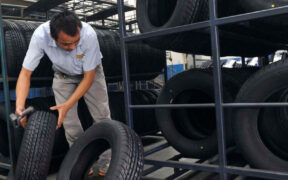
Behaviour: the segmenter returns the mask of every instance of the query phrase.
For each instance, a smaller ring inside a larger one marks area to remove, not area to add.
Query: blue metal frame
[[[12,132],[12,127],[10,124],[10,120],[9,116],[10,112],[10,98],[9,91],[8,78],[7,69],[5,49],[4,34],[3,30],[2,13],[2,9],[0,5],[0,18],[1,16],[0,23],[0,47],[1,59],[2,75],[3,81],[2,79],[3,87],[5,102],[6,117],[7,127],[8,137],[9,145],[9,152],[10,156],[9,158],[10,164],[2,163],[0,163],[0,167],[7,169],[9,169],[9,177],[12,178],[14,173],[13,172],[13,168],[16,163],[15,162],[15,158],[14,137]],[[0,4],[1,6],[1,2]]]
[[[210,20],[202,22],[196,23],[149,32],[137,35],[127,36],[125,28],[125,17],[123,9],[124,5],[123,0],[118,0],[118,7],[119,21],[121,36],[121,47],[122,69],[124,80],[125,96],[126,118],[129,126],[132,127],[132,114],[131,109],[169,108],[202,108],[215,107],[216,109],[217,130],[219,161],[219,165],[206,165],[194,163],[189,163],[177,162],[169,160],[168,161],[150,160],[145,159],[145,164],[149,164],[161,167],[168,167],[216,172],[219,173],[222,180],[227,180],[227,173],[253,177],[279,179],[288,179],[288,173],[284,173],[264,170],[260,170],[234,167],[227,166],[226,158],[225,139],[223,108],[241,108],[248,107],[252,108],[267,107],[277,107],[288,106],[288,103],[223,103],[222,80],[219,51],[220,53],[218,26],[261,18],[285,14],[288,14],[288,6],[281,7],[243,14],[221,18],[217,18],[217,0],[209,0],[209,4]],[[214,61],[213,73],[214,77],[214,83],[215,103],[203,104],[195,104],[151,105],[131,105],[131,100],[129,82],[128,58],[127,54],[126,43],[153,37],[194,30],[199,30],[206,28],[210,28],[212,48],[212,53]],[[156,147],[155,150],[160,149],[164,147]]]

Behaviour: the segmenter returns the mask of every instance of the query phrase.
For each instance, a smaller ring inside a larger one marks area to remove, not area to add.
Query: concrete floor
[[[142,178],[145,179],[167,179],[188,180],[192,179],[193,180],[216,180],[220,179],[217,173],[204,172],[196,171],[189,171],[185,173],[178,177],[169,177],[174,174],[175,170],[172,168],[163,167],[165,168],[161,168],[146,176]],[[173,148],[169,146],[169,147],[154,153],[145,157],[146,159],[157,160],[164,160],[164,161],[176,156],[180,154]],[[144,147],[144,151],[146,151],[162,144],[166,144],[166,140],[163,137],[159,136],[147,136],[143,138],[142,139]],[[182,162],[194,163],[198,161],[198,159],[183,158],[183,157],[178,160]],[[230,180],[243,180],[243,179],[247,180],[247,178],[242,177],[238,177],[234,175],[229,175],[228,178]],[[216,158],[212,159],[202,162],[202,163],[206,164],[210,164],[214,162],[214,164],[217,164],[217,155]],[[57,174],[52,174],[48,176],[47,180],[55,180],[57,176]],[[96,176],[92,176],[88,178],[86,179],[88,180],[99,180],[100,178]],[[145,165],[144,167],[144,171],[152,167],[151,165]],[[3,176],[0,176],[0,180],[7,180],[7,177]],[[243,164],[238,165],[243,167]],[[255,180],[255,178],[251,179]],[[236,156],[238,156],[237,153]]]

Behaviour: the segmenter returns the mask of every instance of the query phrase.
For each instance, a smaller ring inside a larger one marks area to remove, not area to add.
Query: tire
[[[211,117],[202,119],[203,115],[199,114],[198,115],[195,119],[197,121],[191,121],[193,114],[191,116],[191,109],[176,109],[172,114],[173,118],[178,119],[179,119],[179,125],[184,134],[190,138],[200,140],[200,139],[204,139],[211,130],[211,126],[210,128],[208,128],[210,123]],[[224,97],[226,100],[231,98],[234,100],[241,86],[239,82],[229,74],[227,74],[222,68],[222,79],[225,92],[229,92],[224,94],[228,97]],[[180,93],[174,101],[175,104],[187,104],[191,103],[191,98],[193,98],[193,93],[192,95],[190,91],[187,91]],[[211,68],[209,69],[192,69],[189,71],[194,71],[196,77],[199,70],[201,76],[202,73],[206,73],[213,77],[213,72]],[[227,133],[231,135],[231,132]],[[199,118],[198,122],[196,119]],[[203,108],[203,112],[205,111]],[[229,127],[228,130],[230,131]],[[202,123],[205,122],[204,124]]]
[[[162,73],[162,69],[164,68],[166,59],[165,51],[158,50],[147,45],[142,42],[138,42],[136,43],[132,43],[127,45],[128,56],[130,73],[131,80],[147,80],[152,79]],[[113,82],[122,81],[122,67],[120,45],[120,34],[112,31],[96,30],[98,37],[101,51],[103,55],[103,66],[107,82]]]
[[[241,68],[223,68],[223,72],[225,72],[225,73],[230,75],[231,76],[239,82],[240,87],[244,84],[246,80],[259,70],[259,68],[257,67],[245,67]]]
[[[28,180],[32,177],[36,179],[46,179],[49,169],[50,161],[51,159],[56,127],[57,123],[57,120],[55,115],[51,113],[43,111],[37,111],[31,115],[28,120],[21,146],[19,155],[16,167],[15,179]]]
[[[17,77],[21,69],[23,60],[25,56],[25,53],[27,49],[27,47],[25,43],[25,40],[20,30],[15,23],[6,21],[4,21],[4,34],[6,49],[6,55],[7,67],[8,75],[11,77]],[[14,50],[18,49],[17,50],[17,51]]]
[[[238,1],[237,4],[241,7],[244,12],[249,12],[258,11],[266,9],[271,9],[273,4],[275,7],[279,7],[288,5],[288,2],[284,0],[265,1],[261,0],[255,0],[253,1],[245,0],[243,1]],[[287,16],[286,15],[282,16],[284,15],[277,17],[268,17],[264,19],[266,20],[261,20],[259,21],[265,22],[271,25],[278,26],[287,26],[288,24],[286,21]]]
[[[244,109],[239,109],[235,110],[235,115],[233,123],[233,128],[235,143],[242,153],[244,157],[252,167],[256,168],[280,171],[286,171],[288,167],[288,159],[284,157],[276,150],[271,146],[271,142],[284,152],[286,150],[278,144],[277,141],[273,141],[279,134],[275,134],[270,132],[282,131],[280,126],[277,127],[275,121],[277,121],[278,116],[274,114],[277,108],[266,108],[250,109],[246,108]],[[282,91],[288,88],[287,76],[288,74],[288,63],[285,61],[281,61],[269,65],[261,69],[246,81],[240,90],[235,101],[240,103],[244,102],[278,102]],[[278,140],[285,140],[286,136]],[[263,113],[266,113],[267,118],[262,118],[266,115]],[[264,122],[268,119],[271,122]],[[268,131],[266,126],[270,126]]]
[[[200,158],[209,158],[217,153],[217,142],[216,129],[215,110],[212,108],[195,108],[187,110],[187,114],[191,115],[184,122],[182,117],[177,116],[177,109],[166,109],[156,109],[156,116],[159,127],[167,141],[177,150],[185,156],[187,157]],[[190,96],[189,103],[214,103],[214,97],[213,78],[211,74],[197,70],[192,69],[178,74],[170,79],[163,88],[157,100],[157,104],[168,104],[181,103],[178,101],[179,95],[188,91]],[[226,142],[227,146],[232,145],[231,126],[231,110],[225,109],[224,113],[225,117],[226,137]],[[223,85],[223,94],[224,102],[232,102],[233,98],[229,91]],[[201,138],[197,137],[189,131],[185,131],[187,123],[189,127],[193,127],[200,135],[204,134],[205,137]]]
[[[63,162],[59,170],[57,177],[58,180],[74,180],[85,179],[87,172],[92,164],[99,158],[99,155],[110,147],[112,150],[112,156],[109,168],[107,173],[104,179],[131,179],[131,178],[140,180],[143,166],[143,148],[140,140],[138,136],[130,129],[125,125],[119,122],[112,120],[107,121],[103,121],[92,126],[84,132],[84,135],[79,138],[73,145],[70,149]]]
[[[157,1],[149,0],[144,0],[140,1],[137,1],[136,8],[137,21],[139,28],[142,33],[154,31],[166,28],[179,26],[196,22],[200,20],[199,16],[201,9],[202,5],[206,1],[192,0],[164,1],[166,0]],[[163,49],[172,50],[172,49],[176,51],[179,50],[187,49],[186,45],[188,45],[187,40],[193,38],[195,42],[197,42],[198,46],[202,46],[200,44],[203,33],[190,32],[188,33],[182,33],[180,34],[163,36],[155,38],[151,38],[145,41],[150,45],[156,48]],[[195,44],[190,42],[189,44],[196,48]]]
[[[60,129],[56,130],[53,150],[52,157],[51,168],[49,172],[54,172],[56,167],[57,169],[57,164],[59,165],[62,160],[67,152],[69,148],[69,146],[65,136],[64,128],[62,126]],[[1,153],[6,157],[10,156],[9,155],[9,151],[8,138],[6,121],[5,116],[6,111],[5,108],[5,104],[3,103],[1,104],[0,105],[0,153]],[[45,111],[49,111],[53,113],[57,116],[57,112],[55,111],[50,111],[50,107],[56,104],[55,103],[54,97],[46,97],[44,98],[40,98],[28,99],[26,103],[27,107],[31,105],[37,110]],[[16,155],[20,154],[19,153],[20,148],[24,132],[24,130],[21,125],[21,127],[20,128],[14,129],[15,145]],[[11,101],[11,112],[15,112],[15,101]]]

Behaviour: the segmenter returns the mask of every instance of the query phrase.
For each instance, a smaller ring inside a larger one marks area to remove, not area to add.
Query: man
[[[89,24],[80,21],[74,13],[69,11],[65,11],[55,16],[49,21],[39,26],[35,31],[31,39],[30,45],[23,63],[23,66],[18,79],[16,89],[16,113],[21,114],[25,107],[25,103],[30,87],[30,80],[32,73],[38,65],[45,52],[53,63],[54,77],[52,86],[54,93],[57,105],[50,108],[52,110],[58,110],[59,114],[57,126],[57,129],[63,125],[68,143],[71,146],[74,142],[83,132],[83,130],[77,112],[77,102],[83,95],[89,110],[94,120],[94,123],[104,120],[110,119],[110,114],[106,84],[101,61],[102,58],[96,33]],[[23,127],[26,127],[26,117],[20,121]]]

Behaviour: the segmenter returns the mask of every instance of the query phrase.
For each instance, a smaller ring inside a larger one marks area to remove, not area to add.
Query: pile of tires
[[[3,25],[6,53],[6,57],[8,76],[13,77],[18,77],[26,52],[28,48],[31,37],[34,31],[39,25],[39,23],[18,22],[4,21]],[[132,43],[127,46],[128,50],[128,55],[130,66],[130,72],[131,80],[150,80],[161,74],[164,67],[166,58],[165,51],[158,50],[150,47],[142,42],[135,42],[137,43]],[[103,57],[103,66],[107,82],[114,82],[122,80],[121,57],[120,44],[120,38],[119,34],[112,31],[95,29],[98,37],[100,47]],[[53,77],[53,71],[51,67],[52,65],[47,55],[45,55],[41,60],[39,65],[33,73],[32,77]],[[41,81],[34,84],[36,86],[51,86],[45,81]],[[14,85],[10,87],[16,86]]]
[[[262,107],[260,108],[243,108],[234,110],[233,125],[234,138],[237,146],[251,167],[256,168],[287,172],[288,163],[287,134],[287,107]],[[288,65],[287,61],[280,61],[267,66],[261,69],[246,81],[240,90],[236,98],[235,102],[240,103],[250,103],[273,102],[287,102],[288,83],[287,79]]]
[[[194,108],[168,109],[162,108],[160,109],[156,109],[156,116],[159,127],[167,141],[177,150],[185,156],[188,157],[198,158],[202,159],[211,157],[217,153],[217,140],[216,129],[215,108]],[[169,79],[161,91],[157,100],[157,104],[190,104],[215,103],[214,92],[213,77],[212,70],[206,69],[192,69],[180,73]],[[223,73],[223,101],[227,103],[233,102],[236,95],[241,86],[239,82],[227,73]],[[224,109],[226,136],[226,143],[228,147],[233,143],[232,138],[231,123],[233,115],[231,109]]]
[[[186,0],[168,1],[162,0],[158,1],[150,0],[143,0],[141,1],[137,1],[137,7],[136,11],[137,15],[137,20],[140,31],[143,33],[189,24],[209,19],[208,2],[207,0]],[[219,28],[220,44],[221,48],[220,49],[221,56],[233,55],[236,56],[264,56],[284,47],[280,43],[282,37],[275,33],[271,33],[263,28],[257,28],[256,26],[252,26],[248,23],[242,23],[237,25],[228,25]],[[196,30],[189,32],[178,33],[170,35],[159,36],[145,40],[150,46],[165,50],[169,50],[187,53],[207,55],[211,55],[211,50],[210,29],[202,29],[200,30]],[[219,12],[233,11],[238,12],[239,6],[235,5],[235,2],[219,1]],[[240,4],[245,4],[241,1],[239,1]],[[272,41],[268,43],[266,40]],[[229,5],[234,3],[234,6]]]
[[[154,78],[158,76],[162,71],[165,65],[166,56],[164,51],[161,51],[151,47],[141,42],[131,43],[127,44],[127,47],[129,66],[131,80],[149,80]],[[120,37],[119,33],[111,31],[94,29],[97,33],[100,47],[103,57],[102,64],[103,62],[103,67],[107,81],[108,82],[113,82],[122,81],[121,56]]]
[[[133,110],[133,123],[134,127],[133,128],[137,134],[141,135],[153,134],[159,131],[159,129],[156,120],[155,113],[155,109],[142,109],[140,110]],[[123,91],[115,91],[113,92],[108,92],[109,100],[109,105],[112,119],[119,121],[126,124],[125,112],[124,93]],[[154,90],[132,90],[131,93],[131,98],[132,104],[136,105],[140,105],[155,104],[159,93]],[[80,99],[78,106],[78,115],[84,129],[84,130],[91,126],[93,122],[93,119],[88,109],[84,99]]]
[[[141,177],[143,166],[143,148],[140,139],[133,130],[121,123],[113,120],[108,120],[96,124],[87,129],[83,135],[73,144],[61,165],[59,170],[57,179],[65,179],[69,180],[74,179],[86,179],[88,176],[88,172],[92,163],[97,161],[100,155],[109,148],[112,150],[112,155],[108,171],[104,178],[111,179],[125,179],[128,177],[133,177],[133,179],[140,179]],[[42,110],[32,113],[28,118],[27,123],[20,149],[16,167],[15,176],[15,180],[30,180],[32,176],[35,179],[46,179],[48,174],[51,160],[53,160],[52,151],[56,144],[54,143],[55,135],[55,130],[57,123],[57,117],[51,112]]]
[[[168,109],[162,108],[160,109],[156,109],[156,117],[159,127],[167,141],[177,150],[186,157],[198,158],[202,159],[209,158],[216,154],[218,150],[217,147],[216,116],[214,108],[182,108]],[[213,103],[215,102],[215,97],[214,86],[213,69],[208,68],[206,69],[191,69],[180,73],[169,79],[161,91],[157,100],[157,104],[190,104]],[[224,103],[233,103],[239,90],[248,78],[258,71],[260,69],[252,67],[253,68],[222,68],[223,96]],[[234,144],[232,130],[233,110],[229,108],[224,108],[224,115],[226,138],[226,142],[227,146]]]

